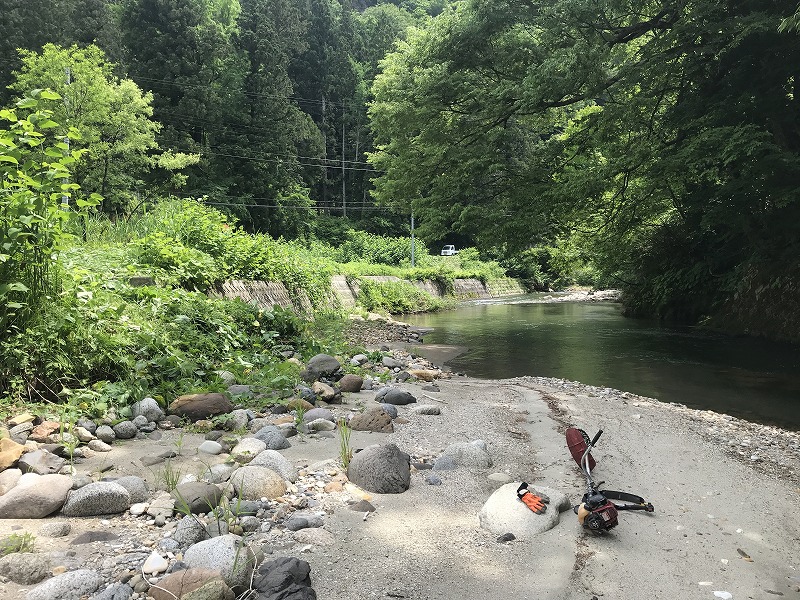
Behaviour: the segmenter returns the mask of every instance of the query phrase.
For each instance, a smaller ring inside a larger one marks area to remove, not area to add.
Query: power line
[[[248,92],[244,90],[239,90],[239,92],[246,96],[258,98],[267,98],[283,100],[290,100],[320,105],[332,105],[344,108],[348,105],[344,102],[338,102],[330,100],[313,99],[279,94],[271,94],[255,92]],[[139,80],[165,84],[184,89],[197,89],[214,90],[213,86],[209,85],[199,84],[178,83],[172,80],[152,78],[144,76],[134,76],[129,78],[135,80]],[[355,103],[350,104],[352,107]]]
[[[203,153],[214,156],[242,159],[258,163],[264,163],[279,164],[287,162],[279,159],[271,159],[242,155],[233,154],[200,149],[199,153],[202,155]],[[340,161],[337,161],[337,164],[329,165],[298,162],[296,164],[303,166],[322,168],[332,168],[341,169]],[[345,171],[360,171],[377,173],[381,173],[382,171],[370,168],[350,167],[345,167]],[[198,153],[198,151],[179,149],[175,150],[188,153]]]
[[[319,211],[324,210],[340,211],[344,208],[340,206],[304,205],[279,204],[281,205],[247,204],[238,204],[216,202],[212,202],[201,200],[205,204],[211,206],[221,206],[231,208],[293,208]],[[370,211],[394,212],[392,208],[375,206],[363,206],[357,210]],[[348,208],[354,208],[348,204]],[[228,196],[232,198],[238,198],[233,196]]]
[[[344,162],[349,164],[370,165],[371,163],[364,161],[351,160],[335,158],[327,158],[306,156],[268,152],[268,155],[280,157],[286,157],[292,159],[296,159],[328,161],[334,163],[338,168]],[[212,121],[178,113],[167,113],[171,115],[182,117],[188,121],[211,125],[217,125]],[[255,131],[268,132],[268,129],[245,125],[233,124],[222,124],[221,127],[229,127],[243,129],[251,129]],[[161,122],[167,124],[176,125],[175,121],[162,121]],[[178,130],[188,133],[186,130],[179,127],[174,127]],[[210,131],[218,132],[211,128]]]

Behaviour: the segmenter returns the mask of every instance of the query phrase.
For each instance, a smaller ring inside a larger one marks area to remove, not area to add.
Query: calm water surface
[[[740,337],[730,337],[688,327],[667,327],[653,321],[626,318],[621,315],[621,306],[613,303],[541,303],[535,295],[494,302],[468,304],[444,313],[407,316],[402,319],[417,326],[435,328],[424,336],[424,342],[467,347],[468,351],[447,363],[451,369],[476,377],[494,379],[528,375],[569,379],[596,386],[610,387],[669,402],[678,402],[694,408],[714,410],[750,420],[800,431],[800,346]]]

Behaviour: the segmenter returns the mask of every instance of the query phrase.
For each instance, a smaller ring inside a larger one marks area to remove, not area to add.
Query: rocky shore
[[[0,540],[33,552],[10,552],[0,559],[0,598],[122,600],[247,598],[252,600],[407,598],[416,600],[486,598],[498,595],[560,599],[623,598],[800,598],[800,528],[793,509],[800,499],[800,435],[609,389],[544,378],[484,381],[451,375],[403,349],[420,336],[402,323],[355,322],[351,333],[375,351],[355,357],[315,357],[305,367],[306,384],[290,402],[262,408],[255,391],[230,380],[229,394],[208,394],[178,399],[166,413],[154,400],[136,404],[131,419],[113,423],[83,421],[65,435],[63,425],[24,415],[8,423],[0,457]],[[655,514],[621,513],[619,526],[603,536],[586,533],[570,509],[584,494],[584,481],[562,437],[566,426],[606,430],[595,451],[597,474],[611,488],[640,494],[656,506]],[[545,514],[535,514],[517,500],[516,489],[523,480],[550,501]],[[352,361],[362,374],[341,376],[341,366]]]

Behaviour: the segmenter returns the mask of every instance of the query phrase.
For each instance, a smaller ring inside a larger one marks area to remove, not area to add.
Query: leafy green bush
[[[397,266],[410,265],[411,257],[411,238],[382,236],[356,230],[347,230],[346,238],[338,247],[333,250],[331,257],[336,261],[341,263],[356,262],[364,262]],[[424,261],[428,251],[420,240],[415,240],[414,252],[416,260]]]
[[[73,195],[78,186],[69,182],[70,170],[82,155],[82,151],[69,151],[69,145],[54,133],[59,126],[50,118],[52,113],[39,106],[42,101],[59,99],[58,95],[48,91],[37,90],[17,104],[17,108],[0,110],[0,122],[8,123],[7,128],[0,128],[0,213],[0,335],[24,329],[27,321],[40,306],[59,292],[59,282],[54,269],[54,259],[70,238],[70,225],[80,217],[83,209],[100,201],[96,195],[73,203],[72,210],[66,210],[62,203]],[[73,140],[78,137],[77,132],[71,128],[67,136]]]
[[[137,259],[144,264],[163,269],[169,278],[175,281],[179,286],[200,291],[206,291],[223,279],[224,271],[218,268],[217,262],[214,257],[199,249],[185,246],[179,241],[161,232],[157,232],[137,241],[134,245],[138,252]]]
[[[358,296],[358,303],[368,311],[384,311],[394,314],[424,312],[439,310],[445,306],[444,301],[406,282],[396,281],[380,282],[361,278],[358,282],[359,289]]]
[[[245,382],[249,377],[264,380],[259,372],[283,361],[279,349],[302,345],[306,327],[293,312],[280,309],[264,311],[244,302],[213,299],[198,293],[149,287],[131,288],[116,281],[112,290],[86,279],[76,283],[62,295],[60,301],[44,306],[24,335],[18,334],[5,340],[0,365],[0,390],[13,402],[37,400],[66,401],[100,408],[123,405],[146,394],[167,399],[172,396],[198,390],[223,389],[215,371],[225,369],[238,373]]]

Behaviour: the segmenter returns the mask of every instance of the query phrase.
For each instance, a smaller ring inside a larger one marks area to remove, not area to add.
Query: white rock
[[[142,567],[143,572],[146,574],[150,574],[155,575],[159,573],[164,572],[169,568],[169,561],[156,552],[152,552],[150,556],[146,560]]]
[[[149,503],[136,503],[131,506],[129,510],[131,515],[136,516],[140,516],[146,513],[149,507]]]

